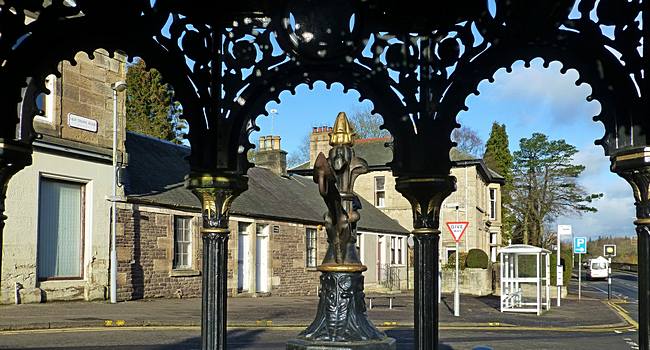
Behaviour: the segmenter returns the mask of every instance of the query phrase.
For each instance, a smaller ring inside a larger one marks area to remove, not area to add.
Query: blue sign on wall
[[[585,237],[574,237],[573,248],[574,255],[575,254],[586,254],[587,252],[587,238]]]

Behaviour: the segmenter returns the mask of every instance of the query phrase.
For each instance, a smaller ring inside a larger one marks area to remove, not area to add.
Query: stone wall
[[[319,278],[321,274],[314,268],[310,268],[306,267],[306,227],[317,228],[315,226],[274,222],[272,223],[280,226],[280,232],[277,234],[272,234],[271,242],[272,266],[272,285],[271,294],[280,296],[301,295],[316,295],[320,285]],[[327,247],[327,242],[326,231],[323,229],[317,229],[317,264],[320,264],[324,257]]]
[[[62,76],[58,78],[50,76],[51,84],[46,84],[52,91],[49,99],[45,99],[47,105],[45,109],[46,116],[35,118],[34,126],[37,132],[50,136],[108,149],[112,149],[113,117],[113,98],[112,84],[118,81],[124,81],[126,76],[125,56],[117,54],[112,59],[105,50],[95,50],[93,61],[84,53],[75,54],[76,66],[63,61],[59,66]],[[96,121],[98,125],[96,132],[71,127],[68,122],[69,113]],[[124,141],[125,129],[124,117],[125,113],[125,92],[118,93],[119,139]],[[124,150],[124,143],[120,142],[118,148]]]
[[[120,209],[118,215],[117,244],[118,266],[118,300],[125,300],[162,297],[166,298],[195,297],[201,296],[201,252],[202,247],[199,230],[200,220],[197,213],[188,212],[152,207],[146,207],[135,204]],[[192,251],[192,268],[184,270],[174,270],[172,265],[174,256],[174,233],[173,224],[175,215],[186,216],[193,216]],[[229,271],[233,270],[230,265]]]
[[[492,274],[492,269],[467,268],[465,269],[459,270],[459,285],[461,294],[465,294],[479,296],[491,295],[493,293]],[[455,288],[455,269],[451,268],[443,268],[441,277],[443,293],[453,293]]]
[[[201,293],[202,246],[200,232],[200,218],[199,213],[132,204],[122,205],[118,215],[117,244],[118,266],[118,299],[125,300],[162,297],[166,298],[189,297],[199,297]],[[324,257],[327,245],[326,231],[314,225],[257,219],[232,217],[229,225],[231,232],[228,247],[228,293],[233,296],[272,295],[280,296],[297,295],[317,295],[320,273],[314,268],[306,268],[306,227],[317,229],[317,263],[321,262]],[[194,216],[192,248],[193,256],[193,265],[191,270],[176,270],[172,268],[174,253],[173,221],[175,215],[186,216]],[[265,273],[257,268],[256,236],[255,225],[270,225],[267,269],[268,291],[261,293],[256,292],[257,273]],[[243,277],[248,279],[251,284],[248,291],[237,290],[240,276],[238,269],[239,239],[238,222],[252,223],[249,234],[251,248],[248,274]]]
[[[402,196],[395,188],[396,180],[391,171],[384,171],[372,171],[368,173],[360,175],[355,182],[355,192],[370,203],[375,204],[375,177],[384,177],[385,181],[384,187],[385,193],[384,202],[384,206],[378,208],[388,216],[395,220],[402,226],[412,232],[413,226],[412,208],[407,199]]]

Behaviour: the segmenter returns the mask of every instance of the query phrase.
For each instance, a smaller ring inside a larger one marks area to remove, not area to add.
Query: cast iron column
[[[639,326],[639,350],[650,350],[650,341],[649,337],[650,329],[650,217],[650,148],[646,147],[627,151],[613,156],[611,170],[621,176],[631,185],[634,194],[637,218],[634,222],[638,238],[637,242],[638,266],[638,304]]]
[[[247,177],[239,175],[191,174],[188,180],[188,186],[201,200],[203,221],[201,230],[203,245],[202,318],[201,328],[202,334],[202,350],[221,350],[226,348],[227,328],[227,267],[229,230],[228,226],[229,212],[232,201],[240,194],[247,189]]]
[[[439,224],[440,208],[444,199],[456,189],[456,179],[452,175],[426,178],[398,177],[395,188],[411,203],[414,219],[413,223],[414,253],[414,289],[415,293],[414,298],[414,333],[415,348],[422,350],[438,349],[438,283],[439,248],[438,244],[440,235]]]
[[[4,228],[7,217],[4,213],[5,211],[5,200],[9,181],[11,177],[26,166],[31,165],[32,157],[31,158],[32,148],[24,144],[0,139],[0,271],[2,271],[2,260],[3,238]]]
[[[321,272],[318,310],[314,321],[294,339],[287,341],[287,350],[335,349],[358,350],[395,350],[396,341],[377,329],[368,318],[365,305],[364,278],[362,273],[368,269],[361,262],[356,249],[358,234],[356,227],[360,217],[361,202],[354,192],[354,184],[358,176],[368,172],[368,165],[365,160],[356,156],[353,147],[355,134],[344,111],[337,115],[333,130],[329,135],[329,143],[332,147],[327,158],[322,152],[317,156],[314,166],[313,178],[328,210],[324,216],[324,225],[327,231],[328,245],[323,262],[316,268]]]

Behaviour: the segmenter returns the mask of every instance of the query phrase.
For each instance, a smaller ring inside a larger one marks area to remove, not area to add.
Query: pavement
[[[126,327],[199,327],[201,318],[201,299],[154,299],[120,302],[116,304],[105,302],[52,302],[41,304],[5,305],[0,306],[0,331],[39,329]],[[598,331],[634,328],[635,323],[618,303],[609,303],[593,298],[584,298],[579,301],[574,298],[564,299],[560,308],[553,303],[551,309],[540,316],[532,314],[500,313],[499,308],[499,298],[494,296],[484,297],[461,296],[461,317],[453,317],[453,297],[445,295],[439,309],[440,329],[478,329],[495,330],[500,328],[557,331]],[[317,297],[283,297],[272,296],[252,298],[228,298],[228,325],[232,328],[306,327],[314,318],[318,301]],[[376,326],[387,328],[411,328],[413,324],[413,293],[394,296],[393,309],[388,309],[388,299],[373,300],[373,309],[368,310],[369,317]]]

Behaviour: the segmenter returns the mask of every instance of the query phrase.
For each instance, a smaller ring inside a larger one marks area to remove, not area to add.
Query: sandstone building
[[[33,164],[21,171],[11,179],[6,201],[7,222],[4,232],[4,241],[0,303],[37,302],[48,300],[105,299],[109,281],[110,203],[107,198],[112,195],[112,149],[113,115],[112,84],[125,78],[125,61],[123,56],[109,57],[107,51],[97,50],[92,61],[83,52],[75,56],[77,63],[74,67],[66,62],[59,64],[61,77],[48,76],[46,86],[52,93],[38,96],[37,102],[44,115],[35,117],[33,128],[43,136],[34,142]],[[118,108],[119,122],[119,152],[123,151],[124,123],[124,98],[120,95]]]
[[[117,234],[118,248],[118,299],[162,297],[195,297],[201,294],[201,260],[202,244],[200,234],[200,201],[185,187],[184,177],[190,169],[186,159],[191,149],[187,147],[129,132],[127,136],[126,144],[130,162],[126,172],[126,202],[121,204]],[[275,295],[313,295],[317,293],[320,273],[315,269],[324,257],[327,245],[326,233],[322,225],[326,207],[312,178],[298,175],[288,175],[286,169],[286,153],[280,149],[280,137],[262,137],[256,157],[258,166],[249,170],[249,189],[235,200],[231,210],[228,267],[228,292],[234,296]],[[407,230],[366,201],[362,201],[361,218],[358,224],[361,239],[358,244],[363,262],[367,264],[366,281],[369,288],[378,283],[374,264],[377,254],[387,256],[392,254],[395,268],[406,265]],[[378,238],[394,243],[392,248],[386,245],[382,251],[377,251],[375,242]]]
[[[482,249],[489,255],[492,261],[496,262],[497,248],[502,245],[501,234],[501,210],[500,189],[504,181],[503,177],[488,168],[481,159],[474,159],[453,149],[452,154],[453,165],[451,173],[457,180],[457,190],[444,201],[440,216],[441,232],[440,258],[442,263],[446,263],[448,258],[455,250],[455,243],[444,223],[452,221],[468,221],[469,225],[459,246],[462,253],[474,248]],[[412,230],[412,211],[409,203],[395,188],[395,178],[386,164],[392,160],[392,152],[389,146],[390,138],[356,139],[354,147],[357,155],[367,160],[371,171],[358,177],[355,192],[407,229]],[[313,127],[310,137],[310,161],[291,170],[290,173],[307,175],[311,173],[311,168],[319,152],[327,153],[330,148],[327,135],[333,130],[330,126]],[[378,267],[387,263],[389,257],[379,255],[376,262]],[[393,243],[379,240],[375,243],[380,247]]]

